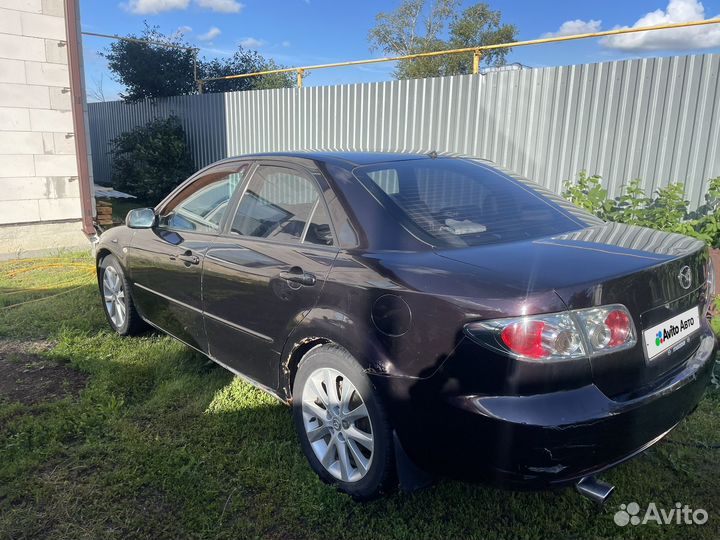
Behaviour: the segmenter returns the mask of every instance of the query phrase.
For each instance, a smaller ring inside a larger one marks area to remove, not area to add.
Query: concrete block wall
[[[49,229],[38,225],[55,224],[54,231],[66,244],[68,240],[78,245],[86,241],[80,231],[81,208],[73,129],[63,0],[0,0],[0,229],[0,252],[21,249],[34,250],[39,242],[33,240],[33,224],[40,235],[46,234]],[[64,230],[58,235],[57,226]]]

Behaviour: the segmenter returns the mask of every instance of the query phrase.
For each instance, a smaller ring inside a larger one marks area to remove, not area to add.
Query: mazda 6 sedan
[[[706,245],[681,235],[604,222],[529,181],[480,160],[416,154],[318,153],[257,154],[220,161],[193,175],[154,208],[130,211],[125,225],[104,232],[96,248],[99,288],[109,323],[120,335],[134,334],[149,325],[167,333],[291,406],[300,446],[320,478],[361,500],[398,485],[418,485],[425,477],[450,476],[519,488],[540,489],[573,484],[594,488],[593,475],[638,454],[663,437],[695,408],[711,375],[715,341],[706,316],[715,288]]]

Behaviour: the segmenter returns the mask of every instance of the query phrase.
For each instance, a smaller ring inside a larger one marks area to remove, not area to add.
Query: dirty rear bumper
[[[388,411],[404,450],[416,465],[427,472],[456,477],[463,480],[480,480],[519,489],[540,489],[572,483],[584,476],[600,472],[636,455],[658,441],[696,407],[711,376],[714,361],[715,339],[711,331],[705,329],[698,347],[688,358],[680,370],[668,375],[653,386],[631,395],[610,399],[593,384],[574,389],[529,396],[506,396],[442,395],[434,403],[425,392],[417,392],[423,382],[391,377],[372,376],[373,381],[381,392],[387,395]],[[422,394],[423,400],[412,398]]]

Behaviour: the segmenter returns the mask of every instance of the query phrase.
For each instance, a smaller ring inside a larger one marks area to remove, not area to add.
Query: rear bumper
[[[680,369],[638,395],[611,399],[593,384],[576,389],[529,396],[507,396],[445,395],[433,403],[412,398],[417,395],[428,396],[426,391],[417,391],[422,382],[384,377],[372,377],[382,391],[390,394],[390,415],[405,450],[417,465],[427,471],[468,480],[481,480],[516,488],[538,489],[571,483],[582,477],[602,471],[638,454],[659,440],[696,407],[710,378],[714,361],[715,337],[707,328],[698,346]]]

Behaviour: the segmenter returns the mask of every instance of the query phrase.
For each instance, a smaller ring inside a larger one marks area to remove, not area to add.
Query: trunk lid
[[[487,275],[503,276],[503,284],[517,291],[529,294],[551,289],[560,297],[569,309],[575,309],[617,303],[625,305],[633,317],[637,335],[637,345],[631,349],[594,357],[591,361],[594,382],[609,396],[628,395],[652,384],[678,368],[699,345],[700,332],[695,332],[666,351],[648,359],[643,332],[698,305],[701,319],[705,293],[707,252],[704,243],[685,236],[615,223],[608,223],[574,232],[530,241],[438,251],[439,255],[472,265]],[[681,282],[679,275],[686,266],[689,270],[690,285]]]

